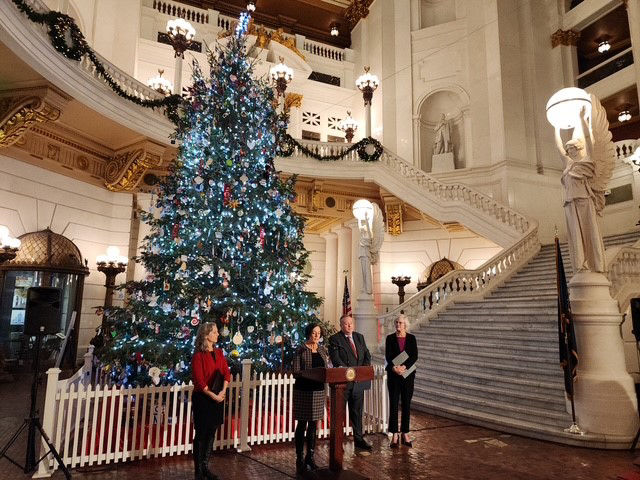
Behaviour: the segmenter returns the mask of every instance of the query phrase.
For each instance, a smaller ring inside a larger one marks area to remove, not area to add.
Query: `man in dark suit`
[[[354,331],[354,321],[350,315],[343,315],[340,319],[341,331],[331,336],[329,340],[329,352],[333,367],[351,367],[371,365],[371,356],[362,334]],[[354,438],[354,447],[370,451],[373,447],[363,438],[362,424],[364,391],[370,387],[370,382],[350,382],[345,391],[345,400],[348,404],[350,418],[353,426]]]

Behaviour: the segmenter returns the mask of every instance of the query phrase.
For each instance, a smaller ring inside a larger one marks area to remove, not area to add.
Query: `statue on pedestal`
[[[588,271],[597,272],[605,272],[604,248],[598,218],[602,216],[605,203],[605,191],[616,161],[616,154],[605,110],[595,96],[591,95],[592,112],[589,126],[585,107],[580,110],[579,118],[570,141],[563,143],[559,128],[555,129],[556,144],[564,162],[564,169],[561,179],[564,191],[564,208],[567,227],[569,248],[574,272]]]
[[[373,214],[367,213],[364,219],[358,221],[358,226],[360,234],[359,242],[358,255],[360,261],[362,274],[362,290],[369,295],[373,294],[371,266],[377,264],[379,257],[379,253],[384,237],[385,228],[383,216],[381,211],[377,204],[372,203],[373,210]]]
[[[435,137],[433,151],[433,155],[435,155],[452,152],[453,150],[451,142],[451,137],[450,126],[445,114],[443,113],[440,119],[435,128]]]

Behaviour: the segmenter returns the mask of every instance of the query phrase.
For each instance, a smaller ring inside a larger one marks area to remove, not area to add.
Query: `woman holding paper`
[[[397,448],[400,442],[405,446],[412,447],[412,443],[408,436],[410,417],[410,406],[414,388],[415,366],[418,356],[416,337],[407,332],[407,317],[401,313],[395,321],[395,332],[387,336],[385,347],[386,368],[388,372],[388,379],[387,383],[390,401],[389,432],[393,434],[390,448]],[[401,436],[398,432],[398,411],[399,401],[402,405]]]
[[[215,323],[202,323],[198,329],[195,342],[195,351],[191,361],[192,380],[194,385],[192,399],[192,405],[195,434],[193,442],[193,453],[195,476],[195,480],[214,480],[219,478],[208,469],[208,463],[212,452],[212,448],[216,431],[223,422],[225,396],[230,380],[230,371],[222,350],[215,347],[219,336],[217,327]]]

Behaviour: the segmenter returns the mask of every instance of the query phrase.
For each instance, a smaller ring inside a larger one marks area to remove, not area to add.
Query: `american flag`
[[[351,315],[352,313],[351,303],[350,296],[348,288],[347,276],[345,276],[344,289],[342,304],[343,309],[342,314],[345,315]]]

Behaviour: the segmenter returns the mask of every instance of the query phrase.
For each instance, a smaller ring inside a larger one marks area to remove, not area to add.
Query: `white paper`
[[[403,351],[396,357],[392,360],[393,365],[396,366],[400,365],[409,358],[407,353],[405,352],[407,351]]]
[[[414,372],[416,369],[415,362],[412,366],[407,369],[401,374],[404,377],[402,378],[407,378],[410,374]]]

